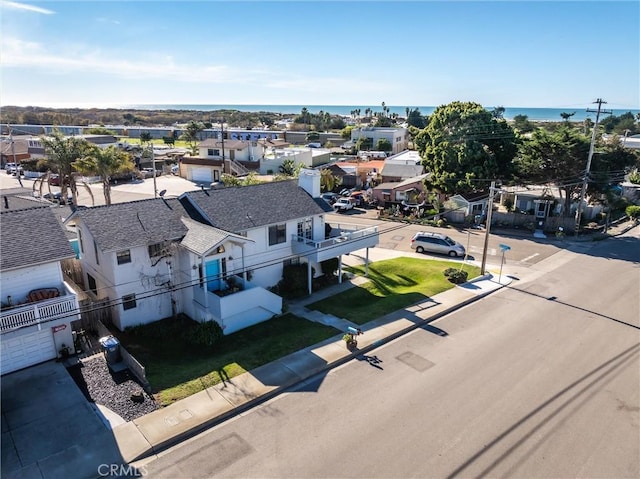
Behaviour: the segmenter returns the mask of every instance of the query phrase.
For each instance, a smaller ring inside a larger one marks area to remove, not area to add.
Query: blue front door
[[[205,272],[207,283],[207,290],[211,292],[216,291],[220,289],[220,260],[213,260],[206,263],[205,268]]]

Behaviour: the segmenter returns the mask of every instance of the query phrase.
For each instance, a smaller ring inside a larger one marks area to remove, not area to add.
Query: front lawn
[[[189,396],[204,389],[307,347],[323,341],[339,333],[335,328],[312,322],[291,314],[286,314],[223,337],[212,348],[194,347],[187,332],[199,324],[186,317],[170,318],[146,325],[128,329],[117,336],[125,348],[145,366],[148,380],[156,398],[163,406]]]
[[[405,257],[400,257],[389,260],[374,262],[369,265],[369,281],[361,286],[352,288],[342,293],[308,305],[307,308],[347,319],[357,324],[362,324],[431,297],[455,286],[443,276],[443,270],[459,265],[448,261],[427,260]],[[468,280],[480,275],[480,268],[465,263],[461,268],[468,273]],[[365,266],[350,267],[346,269],[362,277],[365,273]]]

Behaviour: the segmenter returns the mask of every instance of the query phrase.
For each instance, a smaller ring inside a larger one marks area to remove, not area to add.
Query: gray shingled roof
[[[219,245],[229,238],[234,238],[243,242],[254,242],[252,240],[238,236],[208,225],[203,224],[188,218],[181,219],[188,229],[186,236],[181,240],[181,245],[193,252],[201,256],[207,253],[216,246]]]
[[[35,198],[29,194],[22,195],[18,194],[14,195],[4,194],[0,194],[0,208],[2,211],[24,209],[36,207],[53,206],[53,203],[43,199]]]
[[[332,210],[321,198],[317,202],[302,188],[298,186],[297,180],[286,180],[259,184],[250,186],[230,187],[201,191],[187,192],[181,198],[182,202],[191,201],[199,208],[208,222],[213,226],[229,232],[239,233],[256,228],[325,213]]]
[[[181,239],[187,233],[187,227],[181,222],[181,217],[186,215],[185,210],[177,199],[164,200],[159,198],[87,208],[79,208],[68,221],[72,221],[77,217],[83,221],[91,232],[100,250],[105,252],[109,252],[139,246],[144,246],[164,241]]]
[[[75,254],[58,220],[49,206],[46,207],[4,211],[0,212],[0,244],[1,272],[19,268],[53,262],[75,257]]]

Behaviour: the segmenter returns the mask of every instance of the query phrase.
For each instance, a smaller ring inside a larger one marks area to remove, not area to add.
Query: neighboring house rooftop
[[[414,184],[419,182],[422,183],[429,174],[423,174],[398,182],[387,182],[381,183],[373,188],[375,190],[402,190],[407,187]]]
[[[32,191],[27,188],[12,188],[10,189],[6,189],[0,190],[0,210],[2,211],[23,209],[46,206],[52,206],[52,203],[46,200],[34,197]]]
[[[4,211],[0,212],[0,240],[1,250],[0,259],[1,265],[0,270],[5,271],[59,261],[76,256],[58,220],[49,206],[44,207]]]
[[[555,198],[562,198],[562,194],[559,188],[555,186],[549,186],[532,185],[528,186],[504,186],[500,188],[503,193],[511,193],[519,196],[538,197],[546,196],[547,197],[552,196]]]
[[[12,141],[8,139],[3,139],[0,143],[0,154],[10,157],[15,154],[17,156],[25,155],[29,153],[28,143],[27,139],[17,138]]]
[[[247,148],[248,144],[246,141],[238,140],[224,140],[224,142],[221,140],[210,138],[203,141],[198,144],[198,148],[222,148],[223,145],[225,149],[241,150]]]
[[[406,164],[390,163],[386,162],[382,170],[382,176],[385,177],[411,178],[423,174],[425,168],[420,164]]]
[[[412,150],[406,150],[401,152],[386,159],[386,163],[389,164],[395,163],[402,164],[416,164],[421,163],[422,160],[418,151]]]
[[[181,202],[191,201],[201,213],[205,220],[214,227],[230,232],[239,233],[256,228],[325,213],[332,208],[325,209],[322,200],[316,202],[305,190],[298,186],[297,180],[287,180],[259,184],[250,186],[229,187],[184,193],[180,198]]]
[[[471,192],[453,195],[451,198],[459,198],[469,203],[481,202],[488,199],[488,193],[485,191],[479,191],[475,192]]]
[[[107,252],[181,239],[188,230],[180,219],[187,214],[178,199],[165,199],[159,198],[87,208],[79,208],[66,222],[72,222],[76,218],[80,218],[92,233],[94,239],[101,250]]]

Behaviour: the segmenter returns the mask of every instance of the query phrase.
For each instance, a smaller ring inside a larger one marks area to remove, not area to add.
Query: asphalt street
[[[640,476],[640,305],[638,301],[640,249],[637,230],[632,235],[592,244],[582,253],[563,251],[528,268],[508,269],[517,280],[503,290],[379,348],[184,443],[143,464],[146,477],[198,478],[213,477],[292,477],[299,478],[344,477],[392,478],[403,477],[453,478],[458,477],[533,477],[540,478],[599,477],[634,478]]]

